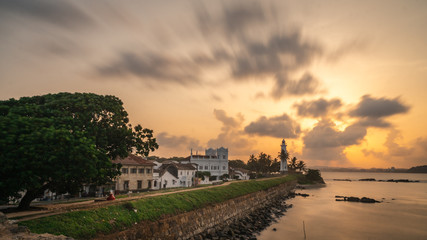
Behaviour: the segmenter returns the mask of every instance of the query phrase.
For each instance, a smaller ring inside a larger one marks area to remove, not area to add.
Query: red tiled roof
[[[123,165],[131,165],[150,166],[154,166],[155,164],[147,160],[146,160],[139,156],[137,156],[133,154],[129,154],[128,157],[127,157],[123,159],[118,157],[114,160],[111,162],[116,163],[120,163]]]

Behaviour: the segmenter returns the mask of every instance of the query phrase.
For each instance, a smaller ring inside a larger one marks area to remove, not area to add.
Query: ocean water
[[[306,193],[310,195],[307,199],[296,195],[296,198],[287,200],[287,204],[293,204],[293,208],[289,209],[283,217],[262,232],[257,238],[263,240],[304,239],[304,225],[305,227],[306,239],[338,239],[342,240],[351,239],[399,240],[414,239],[427,240],[427,174],[381,173],[321,172],[326,184],[325,188],[297,190],[296,192]],[[369,197],[384,202],[372,204],[364,203],[335,201],[335,195],[362,197]],[[419,183],[366,182],[356,180],[363,178],[373,178],[377,180],[400,179],[419,180]],[[350,179],[355,181],[333,181],[333,179]]]

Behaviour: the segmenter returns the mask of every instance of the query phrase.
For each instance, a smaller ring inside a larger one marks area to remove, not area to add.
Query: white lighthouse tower
[[[287,146],[285,141],[283,138],[281,146],[280,161],[280,172],[283,173],[287,173],[288,169],[287,158],[288,160],[288,153],[286,148]]]

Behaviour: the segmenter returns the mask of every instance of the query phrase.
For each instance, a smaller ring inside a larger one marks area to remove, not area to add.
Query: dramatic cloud
[[[305,148],[324,148],[344,146],[348,146],[358,144],[365,136],[367,132],[365,128],[361,126],[357,125],[351,125],[347,127],[344,131],[340,131],[335,129],[335,125],[332,121],[328,120],[320,120],[314,128],[303,137]]]
[[[169,148],[175,148],[179,149],[179,148],[188,150],[192,148],[197,149],[201,149],[204,147],[200,146],[199,140],[186,136],[177,136],[169,135],[169,134],[165,132],[161,132],[156,136],[158,144],[159,144],[160,148],[164,147]]]
[[[222,41],[233,47],[233,52],[228,54],[230,57],[228,61],[231,67],[231,75],[234,77],[235,81],[242,82],[255,78],[259,81],[265,81],[268,76],[275,77],[275,85],[271,91],[271,97],[278,100],[287,94],[292,95],[297,95],[312,94],[316,92],[319,84],[318,80],[308,73],[301,76],[299,80],[294,80],[296,72],[310,65],[316,57],[321,56],[323,52],[322,46],[318,42],[305,40],[302,36],[300,29],[293,27],[292,30],[286,30],[278,32],[278,29],[284,28],[284,26],[277,26],[278,19],[275,13],[269,8],[265,8],[258,2],[246,2],[229,5],[225,5],[222,12],[215,14],[210,14],[206,9],[202,7],[197,10],[198,22],[200,29],[206,36],[207,43],[213,38],[217,41]],[[254,35],[254,30],[263,34]]]
[[[224,110],[220,109],[214,109],[214,114],[217,120],[221,121],[223,124],[223,130],[227,130],[237,128],[240,126],[243,121],[244,120],[242,115],[240,114],[237,115],[236,118],[231,117],[227,116],[226,112]]]
[[[230,155],[245,155],[252,152],[255,152],[254,149],[255,142],[247,137],[245,133],[241,130],[242,124],[244,120],[243,116],[239,113],[235,118],[228,116],[224,110],[219,110],[215,109],[214,114],[217,120],[221,121],[223,124],[220,134],[215,138],[208,141],[207,145],[210,147],[217,148],[222,146],[226,147],[230,149]]]
[[[366,128],[357,124],[348,126],[344,131],[340,131],[335,128],[335,124],[329,120],[321,120],[316,125],[316,126],[303,137],[304,145],[303,154],[304,158],[316,160],[345,160],[345,156],[343,152],[345,147],[359,144],[363,140],[367,133]]]
[[[299,95],[312,94],[316,93],[317,89],[318,89],[319,81],[310,74],[306,73],[298,80],[291,80],[282,74],[277,74],[275,79],[276,81],[271,93],[272,98],[276,100],[280,100],[285,94],[292,95]]]
[[[327,99],[320,98],[320,99],[312,101],[302,101],[301,103],[297,103],[292,106],[297,109],[297,113],[299,116],[306,117],[311,117],[315,118],[328,116],[330,114],[334,111],[338,109],[342,106],[342,103],[340,99],[336,98],[329,100],[325,100]]]
[[[201,37],[205,45],[204,48],[193,48],[187,45],[186,55],[175,55],[162,49],[155,52],[147,52],[143,49],[138,54],[131,50],[119,52],[116,58],[96,67],[96,72],[104,77],[119,77],[134,76],[146,83],[167,84],[172,83],[187,86],[199,86],[207,83],[206,72],[219,68],[235,82],[242,84],[252,80],[271,83],[275,86],[270,91],[272,99],[279,100],[287,95],[298,95],[313,94],[317,92],[320,82],[305,69],[319,56],[324,52],[321,45],[315,41],[306,40],[301,34],[301,30],[295,27],[275,26],[278,24],[277,17],[270,8],[265,8],[258,2],[252,1],[239,3],[225,4],[217,11],[211,10],[200,4],[196,6],[196,28],[200,33],[200,37],[191,26],[194,38]],[[187,41],[187,34],[168,38],[173,46],[173,41]],[[257,31],[261,34],[253,34]]]
[[[359,120],[359,125],[367,127],[368,127],[387,128],[391,126],[391,124],[385,120],[380,118],[373,118],[367,117]]]
[[[354,109],[349,112],[349,116],[360,118],[359,125],[367,127],[371,127],[386,128],[392,125],[384,119],[393,115],[406,113],[409,111],[410,107],[402,103],[399,98],[390,99],[384,98],[374,98],[369,95],[365,95]]]
[[[375,118],[379,118],[391,116],[396,114],[405,113],[409,111],[410,107],[402,103],[399,98],[392,99],[380,98],[373,98],[369,95],[365,95],[353,111],[349,112],[351,116],[360,117]]]
[[[119,59],[109,65],[98,67],[98,72],[103,76],[111,77],[112,76],[121,76],[132,75],[140,77],[140,78],[154,82],[172,82],[186,85],[198,82],[198,69],[194,62],[179,59],[179,60],[166,56],[152,54],[148,54],[143,57],[130,52],[125,52],[120,54]]]
[[[245,133],[252,134],[262,136],[268,136],[280,138],[297,138],[301,132],[300,125],[294,120],[290,118],[286,113],[281,116],[279,116],[268,118],[264,116],[261,117],[244,128]]]
[[[283,72],[287,73],[293,70],[297,70],[308,65],[313,61],[315,57],[321,53],[321,48],[314,44],[303,41],[299,32],[295,32],[289,34],[273,35],[266,44],[259,42],[253,42],[249,43],[242,41],[242,50],[237,54],[233,68],[233,76],[238,77],[246,77],[256,75],[275,74]]]
[[[202,33],[210,37],[213,35],[222,35],[228,37],[232,37],[238,35],[242,35],[248,28],[256,26],[260,24],[264,24],[270,16],[268,16],[259,2],[251,1],[245,1],[245,4],[241,4],[223,5],[222,12],[218,15],[214,16],[204,5],[198,5],[196,9],[196,15],[198,26]]]
[[[23,0],[16,0],[10,1],[4,0],[0,0],[0,16],[5,16],[6,13],[12,13],[32,19],[38,20],[58,27],[71,29],[84,28],[94,24],[93,20],[82,10],[75,6],[71,1],[55,0],[57,1],[41,0],[33,0],[29,1]]]

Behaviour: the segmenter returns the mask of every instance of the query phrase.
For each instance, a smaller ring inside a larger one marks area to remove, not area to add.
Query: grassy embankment
[[[149,197],[138,200],[128,202],[120,205],[116,205],[103,208],[70,212],[27,221],[20,222],[19,224],[26,226],[34,233],[50,233],[58,235],[61,234],[78,239],[89,239],[96,236],[99,233],[106,234],[118,231],[123,230],[141,221],[147,220],[154,221],[166,215],[171,215],[192,210],[241,196],[258,191],[267,189],[289,181],[295,180],[297,176],[285,176],[287,177],[274,178],[258,181],[254,181],[236,182],[226,186],[222,186],[215,188],[197,190],[188,192],[176,193],[161,196]]]

